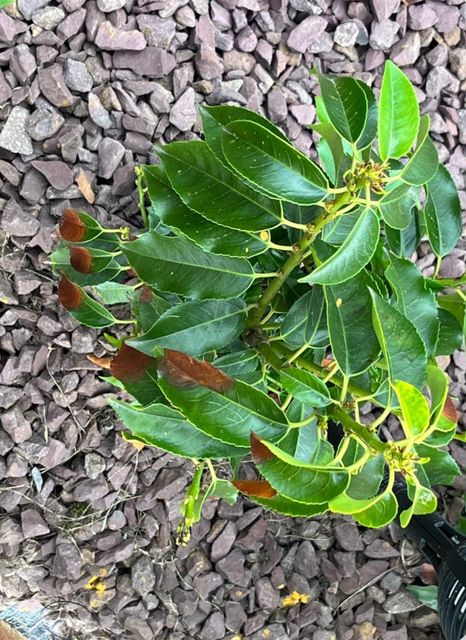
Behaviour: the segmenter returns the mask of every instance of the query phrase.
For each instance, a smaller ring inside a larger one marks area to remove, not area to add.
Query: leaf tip
[[[253,432],[251,432],[250,439],[250,443],[252,456],[255,463],[260,464],[269,461],[274,460],[276,456],[271,452],[257,435]]]
[[[150,367],[155,361],[155,359],[123,343],[116,355],[114,356],[110,365],[110,369],[113,376],[124,383],[133,383],[143,378]]]
[[[70,280],[63,272],[58,287],[58,298],[63,307],[69,311],[72,311],[78,309],[84,301],[84,294],[81,288]]]
[[[67,207],[63,212],[61,220],[59,224],[59,230],[62,238],[68,242],[80,242],[86,237],[86,227],[79,214],[76,210]]]
[[[70,263],[73,268],[80,273],[84,274],[88,274],[92,273],[93,267],[93,257],[91,253],[88,248],[77,246],[71,246],[70,249]]]
[[[272,487],[268,481],[262,480],[233,480],[232,483],[239,491],[245,494],[250,496],[254,496],[264,498],[270,498],[274,497],[278,492]]]

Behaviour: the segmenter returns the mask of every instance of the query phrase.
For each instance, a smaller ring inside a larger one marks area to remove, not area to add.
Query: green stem
[[[357,422],[352,418],[341,408],[337,408],[332,411],[331,416],[344,427],[345,430],[356,435],[375,452],[384,454],[386,446],[375,434],[368,430],[368,427]]]
[[[143,171],[141,167],[137,166],[135,170],[136,176],[136,183],[138,194],[138,199],[139,207],[144,227],[148,230],[148,216],[145,205],[145,193],[143,183]]]

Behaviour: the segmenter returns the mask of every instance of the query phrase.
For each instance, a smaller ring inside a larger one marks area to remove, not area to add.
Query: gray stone
[[[156,84],[150,96],[149,101],[151,106],[156,113],[169,113],[170,109],[170,105],[174,99],[172,93],[159,84]]]
[[[20,13],[23,15],[26,20],[31,20],[33,13],[37,10],[49,4],[52,0],[17,0],[17,7]]]
[[[466,109],[460,109],[458,112],[458,122],[459,142],[462,144],[466,144]]]
[[[396,22],[386,19],[379,22],[372,22],[371,32],[369,40],[369,43],[372,48],[378,50],[389,50],[392,46],[395,40],[396,35],[399,30],[399,26]]]
[[[390,58],[399,66],[406,66],[414,64],[417,60],[419,58],[421,45],[421,38],[419,32],[415,31],[413,32],[408,32],[404,38],[403,38],[394,45],[390,53]]]
[[[225,631],[224,616],[221,611],[216,611],[210,615],[204,625],[200,634],[200,638],[203,640],[222,640],[225,636]]]
[[[233,549],[228,555],[218,561],[216,565],[217,571],[229,581],[234,584],[238,584],[242,582],[244,578],[245,568],[244,570],[245,555],[238,549]]]
[[[28,118],[26,126],[27,132],[33,140],[40,141],[44,140],[53,136],[61,129],[65,121],[62,115],[54,109],[38,108]]]
[[[173,55],[165,51],[161,48],[153,47],[147,47],[139,52],[116,52],[113,57],[113,61],[114,67],[121,69],[130,69],[139,75],[155,78],[162,78],[167,76],[174,68],[176,63]]]
[[[29,116],[29,112],[26,108],[19,106],[15,106],[12,110],[0,133],[0,147],[8,150],[12,152],[27,156],[33,153],[32,141],[26,129],[26,124]]]
[[[72,90],[87,93],[92,89],[93,83],[92,77],[87,70],[86,65],[82,62],[70,59],[67,59],[65,63],[65,73],[64,75],[67,86]]]
[[[99,145],[98,154],[99,161],[98,164],[98,175],[105,179],[110,179],[114,173],[124,156],[125,152],[125,147],[118,141],[111,138],[105,137]]]
[[[125,618],[124,622],[124,626],[126,630],[130,632],[132,637],[136,640],[153,640],[154,634],[151,628],[147,622],[138,616],[134,615],[130,615]]]
[[[306,18],[290,32],[287,42],[289,48],[300,53],[304,53],[312,44],[319,40],[320,37],[324,32],[327,26],[327,21],[323,18],[316,16],[311,16]]]
[[[461,278],[465,274],[466,270],[466,265],[464,259],[461,259],[454,256],[445,256],[442,261],[439,272],[440,276],[444,278],[453,279]]]
[[[0,14],[0,40],[4,42],[12,42],[16,35],[16,27],[15,22],[4,10]]]
[[[194,578],[194,586],[197,592],[202,600],[207,600],[210,594],[217,589],[223,584],[223,580],[220,574],[213,572],[201,575]]]
[[[256,35],[249,25],[242,29],[238,35],[236,42],[239,49],[244,52],[250,52],[254,51],[257,45],[258,40]]]
[[[397,12],[400,5],[400,0],[370,0],[371,5],[375,16],[378,21],[380,21],[390,17],[393,13]]]
[[[124,31],[120,30],[113,26],[111,22],[106,21],[101,23],[98,29],[95,40],[95,44],[103,50],[118,51],[142,51],[147,45],[146,40],[141,32],[134,30]]]
[[[218,536],[213,542],[210,556],[212,561],[216,562],[227,555],[230,551],[236,538],[236,528],[234,524],[229,521]]]
[[[105,460],[102,456],[95,452],[91,452],[86,454],[84,460],[84,468],[87,476],[91,479],[96,479],[102,474],[103,474],[106,468],[106,464]]]
[[[13,387],[0,386],[0,408],[7,409],[14,405],[19,399],[23,394],[23,390]]]
[[[8,84],[2,71],[0,69],[0,104],[2,104],[11,98],[12,92],[12,90],[9,84]]]
[[[39,536],[46,535],[51,530],[39,512],[34,509],[25,509],[21,515],[21,523],[23,535],[25,539],[30,539]]]
[[[343,47],[351,47],[355,45],[358,38],[360,29],[357,23],[353,21],[347,21],[337,26],[334,35],[334,39],[335,43]]]
[[[57,28],[57,33],[63,40],[67,40],[78,33],[82,27],[86,18],[87,10],[83,8],[73,12],[66,17],[60,24]]]
[[[131,585],[136,592],[142,597],[146,596],[154,587],[156,580],[153,563],[150,557],[143,555],[131,566]]]
[[[16,444],[20,444],[29,439],[32,435],[32,430],[30,425],[19,408],[15,407],[5,412],[0,417],[0,422],[3,428],[11,437]]]
[[[422,3],[423,4],[415,4],[408,7],[408,25],[411,30],[423,30],[434,25],[438,21],[438,17],[435,11],[426,4]]]
[[[39,9],[33,13],[32,18],[33,23],[41,27],[46,30],[52,30],[65,18],[66,14],[61,8],[57,7],[50,7],[48,6],[43,8]]]
[[[53,565],[53,572],[56,577],[74,580],[78,580],[81,574],[83,561],[79,550],[75,544],[66,544],[58,544],[55,550]]]
[[[382,605],[385,611],[392,614],[406,613],[418,609],[421,605],[417,599],[406,591],[403,590],[388,597]]]
[[[267,109],[270,119],[276,123],[280,123],[287,119],[288,112],[287,101],[284,93],[279,87],[275,87],[267,94]]]
[[[61,108],[65,108],[73,105],[75,101],[66,84],[63,74],[62,67],[56,63],[48,67],[39,69],[38,74],[38,80],[41,91],[46,98],[54,105]]]
[[[379,538],[375,540],[367,546],[364,553],[367,557],[371,558],[380,559],[398,557],[399,555],[399,551],[393,547],[386,541]]]
[[[37,160],[32,162],[32,166],[44,176],[52,187],[60,191],[64,190],[73,184],[73,171],[63,162],[55,160],[46,161],[42,160]]]
[[[272,611],[280,606],[281,600],[280,595],[273,586],[269,578],[260,578],[255,585],[257,603],[261,610],[267,610]]]
[[[314,548],[312,544],[309,540],[301,542],[296,553],[294,564],[295,569],[299,574],[308,579],[318,575],[318,564]]]
[[[457,49],[450,50],[449,55],[450,66],[452,70],[458,78],[460,80],[466,80],[466,48],[455,48]]]
[[[5,545],[15,545],[20,543],[24,538],[21,527],[16,521],[9,517],[7,517],[2,519],[0,523],[0,544]]]
[[[453,77],[447,69],[443,67],[435,67],[429,72],[425,86],[425,90],[428,97],[438,97],[441,91],[446,88],[451,84]]]
[[[224,68],[222,61],[213,48],[205,44],[201,44],[196,55],[195,60],[196,69],[201,77],[206,80],[212,80],[221,76]]]
[[[26,84],[29,79],[33,76],[37,68],[37,64],[35,58],[32,54],[27,44],[20,44],[13,49],[13,53],[10,62],[10,69],[14,74],[21,84]]]
[[[21,175],[18,170],[14,166],[14,165],[4,160],[0,160],[0,175],[8,182],[14,186],[18,187],[21,181]]]
[[[97,0],[97,6],[99,10],[105,13],[115,11],[124,7],[127,0]]]
[[[189,87],[178,99],[172,107],[169,114],[169,121],[181,131],[188,131],[192,128],[196,121],[197,114],[195,104],[195,93],[193,88]]]
[[[176,33],[176,22],[171,18],[164,18],[154,15],[139,15],[137,18],[137,24],[145,39],[149,47],[160,47],[165,50],[169,48]]]
[[[104,107],[102,103],[97,95],[93,93],[89,93],[88,100],[89,114],[93,122],[104,129],[112,128],[112,121],[108,112]]]

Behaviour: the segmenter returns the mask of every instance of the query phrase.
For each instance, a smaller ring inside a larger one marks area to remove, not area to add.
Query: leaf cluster
[[[322,95],[315,99],[319,121],[313,128],[319,139],[317,162],[298,151],[278,128],[262,116],[238,106],[203,107],[204,140],[171,143],[157,148],[160,164],[140,167],[137,179],[145,230],[132,237],[126,229],[105,229],[85,213],[66,210],[60,227],[64,241],[52,258],[60,276],[59,299],[78,321],[96,328],[131,322],[131,335],[124,343],[111,339],[118,353],[106,363],[112,375],[105,378],[132,395],[134,402],[109,401],[129,431],[128,438],[194,460],[196,472],[183,509],[187,526],[198,520],[205,497],[218,494],[233,500],[238,490],[266,508],[287,515],[307,517],[329,511],[351,515],[368,528],[384,526],[395,518],[399,509],[393,490],[396,473],[404,476],[413,505],[400,514],[403,527],[414,514],[430,513],[437,507],[432,485],[452,482],[459,469],[444,447],[455,437],[456,412],[448,393],[448,378],[435,359],[463,346],[465,331],[465,282],[425,278],[410,258],[425,236],[439,260],[454,248],[462,228],[457,190],[447,170],[439,164],[436,148],[429,136],[429,115],[421,116],[413,87],[407,77],[391,62],[387,62],[378,101],[369,86],[354,78],[318,75]],[[229,459],[233,481],[218,480],[211,460]],[[258,480],[242,480],[241,461],[250,454],[258,470]],[[389,432],[381,427],[389,414],[398,427]],[[131,318],[121,320],[121,303],[130,303]],[[362,412],[370,403],[372,421],[363,423]],[[204,464],[211,477],[205,487]],[[332,435],[340,424],[339,441]]]

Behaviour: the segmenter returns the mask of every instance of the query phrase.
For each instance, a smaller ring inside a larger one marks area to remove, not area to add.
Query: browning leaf
[[[152,364],[155,363],[155,359],[123,343],[116,355],[112,360],[110,367],[111,372],[114,377],[125,383],[132,383],[142,379]]]
[[[73,268],[80,273],[87,274],[92,273],[93,267],[93,256],[87,248],[83,247],[78,247],[74,246],[70,248],[70,263]]]
[[[111,369],[111,364],[113,360],[113,357],[99,357],[92,354],[88,355],[87,354],[87,359],[92,363],[102,368],[107,369]]]
[[[277,494],[276,490],[272,487],[268,481],[262,480],[235,480],[231,482],[238,490],[247,495],[255,496],[265,498],[271,498]]]
[[[79,242],[84,239],[86,232],[86,227],[76,210],[68,208],[63,211],[63,214],[59,227],[62,238],[69,242]]]
[[[445,418],[452,422],[457,423],[459,416],[455,406],[450,396],[447,396],[443,409],[442,414]]]
[[[139,299],[141,304],[147,304],[151,302],[154,296],[152,289],[148,286],[144,285],[141,290],[140,297]]]
[[[69,280],[63,272],[58,287],[58,297],[60,302],[64,308],[70,311],[78,309],[81,305],[84,299],[84,294],[81,288]]]
[[[183,388],[190,388],[200,385],[219,392],[225,392],[233,386],[234,380],[208,362],[202,361],[175,350],[165,349],[164,356],[159,365],[159,370],[171,385]]]
[[[260,464],[265,462],[270,461],[275,459],[275,455],[266,447],[255,433],[251,431],[250,441],[252,457],[255,463]]]

